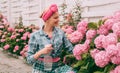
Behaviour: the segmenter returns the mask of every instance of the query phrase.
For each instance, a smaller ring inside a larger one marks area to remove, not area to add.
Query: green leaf
[[[100,20],[98,22],[98,27],[102,25],[103,23],[104,25],[104,21]]]
[[[97,72],[93,72],[96,73],[103,73],[105,72],[95,71]]]
[[[85,69],[81,69],[77,72],[80,73],[89,73],[88,70]]]
[[[91,29],[97,29],[98,28],[97,23],[93,22],[89,22],[91,23],[88,23],[88,28]]]
[[[66,58],[74,58],[74,55],[72,54],[68,54],[70,55],[66,55]]]
[[[90,62],[89,60],[89,69],[92,68],[92,70],[95,65],[95,63],[93,59],[92,58]]]
[[[10,33],[8,33],[7,36],[9,37],[13,34]]]
[[[74,59],[75,57],[71,54],[65,56],[67,60],[68,59]]]
[[[93,48],[94,48],[95,45],[93,40],[90,44],[90,47]]]
[[[87,59],[89,57],[89,53],[84,53],[83,55],[82,53],[82,58],[85,59]]]
[[[105,67],[104,72],[105,73],[109,73],[109,71],[113,69],[115,66],[115,64],[109,64]]]
[[[86,62],[88,63],[84,66],[81,66],[81,69],[85,69],[88,70],[89,62]]]
[[[118,42],[120,42],[120,38],[118,38]]]
[[[83,60],[78,61],[76,64],[75,63],[73,67],[75,67],[73,68],[79,67],[85,64],[85,61]]]

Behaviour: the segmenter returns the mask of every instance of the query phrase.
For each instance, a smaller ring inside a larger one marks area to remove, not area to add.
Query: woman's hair
[[[41,18],[45,21],[49,19],[55,12],[58,12],[58,8],[56,4],[52,4],[49,8],[42,13],[40,17]]]

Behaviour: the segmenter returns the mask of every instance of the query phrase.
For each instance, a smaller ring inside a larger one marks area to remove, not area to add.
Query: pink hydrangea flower
[[[94,43],[96,47],[100,49],[101,48],[103,48],[102,39],[106,37],[103,35],[99,35],[99,36],[95,38]]]
[[[0,26],[0,28],[4,28],[4,26]]]
[[[85,42],[86,45],[89,45],[91,41],[91,39],[86,39]]]
[[[12,36],[9,38],[14,39],[17,37],[15,35],[10,35]]]
[[[26,32],[22,35],[26,36],[31,32]]]
[[[80,55],[84,53],[85,51],[86,53],[86,46],[83,44],[78,44],[77,46],[76,44],[73,50],[73,55],[77,58],[75,59],[79,59],[80,61],[81,57]]]
[[[76,30],[82,33],[84,35],[86,33],[87,29],[86,27],[80,27]]]
[[[120,65],[118,66],[114,69],[114,73],[120,73]]]
[[[114,20],[112,19],[107,19],[104,24],[108,30],[111,30],[114,23]]]
[[[30,33],[31,32],[26,32],[22,35],[25,36],[27,37]]]
[[[1,39],[0,41],[3,42],[7,41],[5,39]]]
[[[114,14],[113,18],[116,20],[120,21],[120,9],[118,12],[117,10]]]
[[[74,57],[78,60],[81,60],[82,59],[81,55],[77,55]]]
[[[14,52],[17,52],[15,51],[19,50],[19,46],[17,44],[14,48]]]
[[[111,61],[114,65],[115,64],[119,65],[120,63],[120,56],[116,55],[116,56],[111,57]]]
[[[25,51],[28,51],[28,45],[25,45]]]
[[[107,56],[105,51],[102,51],[98,52],[95,56],[95,62],[97,66],[101,67],[105,67],[109,62],[109,58]]]
[[[20,38],[23,40],[26,40],[28,38],[24,36]]]
[[[103,35],[107,35],[109,32],[106,26],[105,25],[101,25],[97,31],[97,33]]]
[[[75,46],[73,50],[73,54],[76,58],[76,59],[80,60],[81,58],[81,56],[80,55],[84,53],[88,52],[89,47],[90,49],[89,45],[84,43],[85,44],[81,44],[75,45]]]
[[[20,49],[19,48],[18,44],[17,47],[16,45],[14,49],[16,50]]]
[[[23,51],[22,51],[19,53],[23,56],[21,57],[26,57],[27,55],[27,53]]]
[[[96,54],[101,51],[97,49],[93,49],[95,50],[91,50],[90,53],[91,57],[94,59]]]
[[[118,41],[117,39],[117,35],[113,33],[108,34],[107,36],[104,36],[106,37],[102,39],[103,48],[105,48],[106,50],[107,46],[108,46],[112,44],[116,45]]]
[[[22,55],[26,52],[28,51],[28,45],[25,45],[23,49],[20,53]]]
[[[26,57],[27,56],[28,46],[29,45],[25,45],[23,49],[20,53],[22,56],[22,57]]]
[[[20,39],[16,39],[16,42],[20,41],[18,40]]]
[[[115,33],[119,38],[120,36],[120,22],[116,23],[112,26],[113,33]]]
[[[21,51],[20,54],[23,55],[24,53],[24,51]]]
[[[9,32],[13,32],[14,30],[14,28],[10,27],[7,29]]]
[[[68,29],[69,28],[74,29],[74,27],[69,25]]]
[[[81,33],[77,31],[73,32],[73,33],[69,35],[68,39],[73,43],[76,43],[83,39],[83,37],[82,33]]]
[[[80,54],[81,55],[83,51],[82,50],[82,46],[81,48],[82,45],[81,44],[77,44],[77,46],[76,44],[73,50],[73,54],[76,58],[77,60],[81,60]]]
[[[23,29],[19,29],[18,32],[23,32],[25,30]]]
[[[3,48],[6,50],[8,50],[10,47],[9,43],[8,45],[7,43]]]
[[[4,35],[8,34],[6,33],[8,32],[4,32]]]
[[[120,42],[118,42],[116,46],[117,46],[118,52],[118,56],[120,56],[120,50],[119,52],[120,48]]]
[[[94,38],[96,34],[96,30],[88,30],[86,34],[86,39],[90,39]]]
[[[71,28],[67,28],[69,29],[65,29],[65,32],[68,34],[70,34],[75,31]]]
[[[8,19],[3,18],[3,20],[2,18],[3,24],[9,24],[7,20]]]
[[[61,29],[65,32],[67,31],[65,30],[69,28],[73,29],[73,26],[65,25],[63,25]]]
[[[106,49],[106,53],[110,59],[112,56],[116,56],[118,54],[118,50],[116,45],[109,45]]]
[[[117,43],[117,47],[120,51],[120,42]]]
[[[79,22],[77,26],[77,30],[83,34],[85,34],[85,33],[87,30],[88,22],[83,20],[84,21]]]
[[[82,44],[83,46],[81,47],[83,47],[82,51],[84,52],[82,53],[87,53],[90,47],[90,45],[86,43]]]
[[[112,19],[114,17],[112,16],[106,16],[101,19],[103,20]]]
[[[2,39],[6,37],[6,35],[2,35]]]
[[[30,38],[30,34],[28,34],[28,38]]]
[[[84,20],[80,22],[79,22],[77,26],[77,28],[82,27],[87,27],[88,26],[88,22]]]

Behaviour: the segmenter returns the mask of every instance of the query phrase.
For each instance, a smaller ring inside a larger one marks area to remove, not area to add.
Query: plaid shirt
[[[49,44],[53,44],[52,45],[54,49],[51,53],[50,56],[54,58],[56,57],[60,57],[61,54],[63,49],[61,48],[67,49],[68,52],[72,53],[73,46],[72,45],[66,37],[65,34],[60,28],[54,27],[52,37],[52,38],[51,40],[48,36],[42,29],[31,34],[31,36],[29,42],[29,49],[27,55],[27,59],[28,63],[33,65],[33,68],[40,71],[44,71],[44,62],[42,61],[35,60],[33,56],[36,52],[44,48],[45,46],[45,45]],[[63,64],[62,62],[55,62],[57,63],[53,63],[52,70],[54,70],[54,69],[59,67],[59,66]],[[44,58],[44,55],[39,56],[42,58]]]

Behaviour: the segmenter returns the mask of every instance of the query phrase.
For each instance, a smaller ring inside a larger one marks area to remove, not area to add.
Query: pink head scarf
[[[56,4],[52,4],[45,12],[44,11],[41,17],[44,21],[48,20],[54,13],[58,11],[57,5]]]

